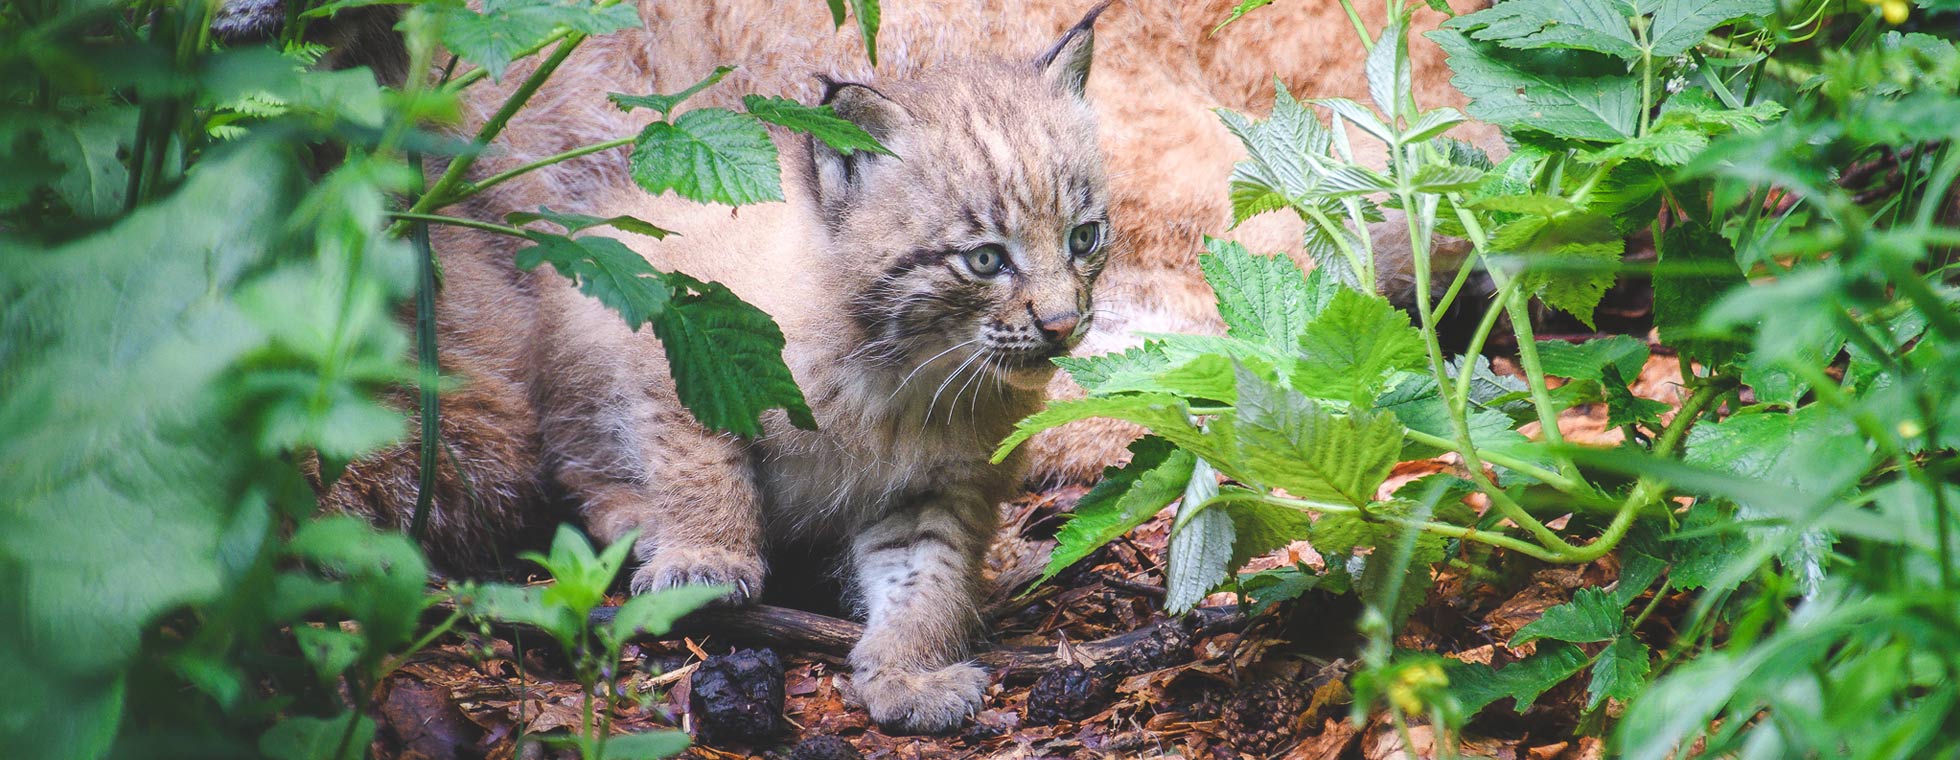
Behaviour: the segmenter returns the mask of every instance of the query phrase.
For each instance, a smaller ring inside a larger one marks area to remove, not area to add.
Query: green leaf
[[[1206,434],[1191,422],[1187,405],[1175,396],[1158,393],[1138,393],[1051,402],[1046,409],[1022,420],[1015,429],[997,448],[992,458],[995,463],[1001,462],[1019,445],[1041,431],[1079,420],[1102,417],[1132,422],[1202,457],[1218,462],[1228,461],[1229,450],[1217,439]]]
[[[646,635],[657,637],[666,635],[680,619],[714,601],[727,596],[734,588],[726,585],[707,585],[703,586],[680,586],[637,595],[619,607],[610,625],[610,631],[615,641],[624,641],[635,636]]]
[[[1407,314],[1395,308],[1385,298],[1342,287],[1305,329],[1299,343],[1304,357],[1291,379],[1295,388],[1310,396],[1351,402],[1358,407],[1381,393],[1386,375],[1392,371],[1414,369],[1421,366],[1426,355],[1420,334],[1410,323]]]
[[[117,153],[126,149],[135,130],[137,111],[133,108],[103,109],[82,120],[44,123],[39,132],[45,157],[66,168],[51,188],[76,215],[91,218],[108,217],[122,210],[128,183],[128,172]]]
[[[1489,44],[1474,41],[1461,32],[1445,28],[1426,34],[1448,54],[1453,84],[1470,99],[1469,115],[1510,129],[1543,132],[1559,137],[1618,142],[1636,135],[1641,100],[1638,80],[1630,76],[1585,76],[1555,72],[1551,66],[1527,68],[1495,55]]]
[[[1652,279],[1654,294],[1654,321],[1661,340],[1680,351],[1684,360],[1711,366],[1731,362],[1742,344],[1722,334],[1700,331],[1700,325],[1706,311],[1727,292],[1744,284],[1745,280],[1727,240],[1700,223],[1688,222],[1677,225],[1663,234],[1657,245],[1658,261]]]
[[[1643,690],[1650,667],[1649,651],[1647,647],[1631,635],[1624,635],[1601,652],[1593,666],[1592,677],[1587,690],[1587,710],[1595,708],[1607,697],[1629,702]]]
[[[1619,259],[1625,248],[1625,239],[1608,218],[1589,213],[1581,213],[1548,218],[1526,216],[1505,224],[1492,235],[1491,245],[1496,251],[1518,254],[1526,266],[1522,274],[1523,284],[1547,304],[1570,313],[1589,326],[1593,325],[1593,312],[1606,291],[1616,279]]]
[[[1546,374],[1575,380],[1586,379],[1599,381],[1605,379],[1605,368],[1610,366],[1622,377],[1638,377],[1649,356],[1649,349],[1645,341],[1627,335],[1617,335],[1576,344],[1555,340],[1541,340],[1536,343],[1542,369]]]
[[[1573,645],[1562,643],[1553,643],[1539,646],[1537,654],[1499,669],[1493,669],[1488,666],[1469,663],[1449,667],[1449,689],[1467,714],[1473,714],[1500,698],[1514,698],[1517,712],[1521,714],[1531,707],[1540,694],[1576,674],[1585,667],[1589,659],[1584,651]]]
[[[786,338],[768,314],[745,302],[720,283],[705,283],[679,273],[663,274],[676,293],[668,307],[653,318],[653,330],[663,345],[681,401],[705,427],[744,436],[761,435],[760,415],[771,408],[782,408],[794,426],[816,430],[814,417],[782,356]]]
[[[650,236],[659,239],[673,233],[650,223],[629,215],[619,215],[611,217],[600,217],[582,214],[555,212],[547,206],[541,206],[537,212],[511,212],[504,217],[508,223],[519,226],[535,221],[546,221],[559,226],[569,234],[597,226],[609,226],[623,231]]]
[[[300,716],[287,718],[275,724],[260,737],[257,748],[266,756],[292,760],[358,760],[366,756],[376,729],[374,721],[365,715],[350,712],[327,718]]]
[[[1652,14],[1648,35],[1652,55],[1659,57],[1677,56],[1700,44],[1714,28],[1737,19],[1767,16],[1776,11],[1773,0],[1635,0],[1642,12]]]
[[[880,0],[849,0],[853,14],[857,20],[857,24],[865,49],[868,62],[874,66],[877,64],[876,38],[880,27],[881,19]]]
[[[661,274],[637,253],[615,239],[600,237],[571,238],[561,235],[533,231],[526,234],[537,245],[517,251],[515,263],[520,269],[529,270],[548,262],[562,275],[575,281],[582,292],[617,312],[633,330],[661,315],[669,308],[673,293]]]
[[[1235,538],[1229,566],[1234,569],[1241,567],[1250,560],[1309,537],[1313,520],[1307,512],[1280,505],[1247,501],[1236,501],[1218,504],[1213,508],[1227,512],[1232,520]]]
[[[1238,448],[1236,464],[1244,468],[1248,476],[1266,486],[1283,488],[1297,497],[1363,506],[1370,503],[1401,449],[1402,429],[1393,416],[1356,410],[1337,416],[1325,407],[1288,388],[1276,387],[1247,372],[1241,372],[1235,428]]]
[[[1121,468],[1107,468],[1101,481],[1077,502],[1068,520],[1056,535],[1057,544],[1041,577],[1035,582],[1037,586],[1154,516],[1182,494],[1191,476],[1195,461],[1190,453],[1177,448],[1162,438],[1148,436],[1131,444],[1132,460]]]
[[[360,656],[365,643],[364,637],[359,634],[334,628],[319,628],[302,624],[293,626],[292,631],[296,644],[323,684],[333,685],[356,663]]]
[[[679,92],[670,94],[627,95],[622,93],[608,93],[608,99],[623,111],[629,112],[636,108],[650,109],[659,112],[663,119],[670,117],[672,111],[682,103],[722,80],[727,75],[735,70],[734,66],[723,65],[717,67],[704,78]]]
[[[701,202],[737,205],[782,200],[776,148],[763,125],[750,117],[720,108],[701,108],[684,113],[673,122],[653,122],[644,129],[636,141],[629,162],[631,176],[644,190],[657,195],[671,190],[685,198]]]
[[[1574,643],[1584,643],[1610,640],[1624,633],[1626,624],[1622,606],[1613,594],[1598,588],[1582,588],[1575,593],[1571,602],[1548,608],[1540,618],[1520,628],[1508,642],[1511,647],[1545,638]]]
[[[888,149],[857,125],[837,116],[830,105],[807,106],[789,98],[760,96],[751,94],[743,97],[744,107],[750,115],[767,122],[809,134],[844,155],[849,155],[859,150],[886,155],[893,155]]]
[[[1194,607],[1208,593],[1229,577],[1235,534],[1233,521],[1224,509],[1205,506],[1219,491],[1215,469],[1202,460],[1197,460],[1185,487],[1178,517],[1172,532],[1165,562],[1166,592],[1165,609],[1172,614],[1180,614]]]
[[[1403,16],[1396,15],[1391,17],[1367,55],[1364,68],[1371,99],[1386,117],[1389,124],[1395,124],[1401,113],[1401,106],[1406,93],[1412,93],[1409,56]]]
[[[1639,423],[1658,430],[1662,414],[1673,408],[1669,404],[1634,395],[1629,388],[1630,383],[1622,376],[1616,366],[1610,364],[1602,368],[1605,376],[1601,383],[1602,393],[1608,406],[1607,427],[1615,427]]]
[[[1192,399],[1212,400],[1230,403],[1236,398],[1236,383],[1233,366],[1234,358],[1267,371],[1272,367],[1261,357],[1173,348],[1160,341],[1154,341],[1122,352],[1088,357],[1058,357],[1054,362],[1069,372],[1076,381],[1092,394],[1101,395],[1128,392],[1169,393]]]
[[[611,736],[603,741],[603,757],[625,760],[653,760],[675,756],[687,749],[691,741],[687,733],[680,731],[649,731],[640,733]]]
[[[1205,238],[1209,253],[1198,257],[1207,282],[1217,294],[1219,312],[1226,324],[1228,336],[1272,347],[1291,353],[1309,322],[1332,297],[1333,285],[1320,276],[1310,280],[1291,259],[1283,255],[1255,256],[1236,242]]]
[[[1403,142],[1413,143],[1431,139],[1440,135],[1456,125],[1466,121],[1466,117],[1454,108],[1443,107],[1424,112],[1416,118],[1402,137]],[[1490,167],[1487,157],[1483,163],[1483,168]]]
[[[1625,0],[1511,0],[1478,12],[1454,18],[1444,23],[1444,28],[1463,31],[1478,40],[1494,42],[1508,48],[1562,48],[1594,51],[1636,61],[1642,53],[1627,19],[1635,11]]]
[[[636,5],[623,3],[604,6],[582,0],[484,0],[480,14],[461,4],[431,4],[427,6],[438,21],[438,37],[445,47],[463,59],[483,67],[493,79],[499,79],[506,68],[520,53],[542,41],[560,26],[586,35],[599,35],[642,25]]]
[[[1403,427],[1448,440],[1455,440],[1455,430],[1450,418],[1447,404],[1439,392],[1433,377],[1412,374],[1375,400],[1371,407],[1376,411],[1393,414]],[[1511,416],[1496,410],[1472,406],[1465,414],[1472,444],[1479,448],[1504,448],[1526,441],[1525,437],[1514,430],[1516,422]],[[1409,441],[1405,444],[1400,457],[1405,460],[1424,458],[1441,454],[1441,450]]]
[[[1237,586],[1249,599],[1248,614],[1255,617],[1263,614],[1274,605],[1295,599],[1316,588],[1324,576],[1315,573],[1302,564],[1251,573],[1240,574],[1237,579]]]
[[[1575,156],[1579,161],[1595,164],[1640,159],[1665,167],[1676,167],[1688,164],[1711,144],[1708,136],[1698,131],[1681,126],[1663,125],[1653,129],[1647,134],[1597,150],[1578,151]]]
[[[1248,159],[1235,165],[1230,184],[1236,224],[1258,213],[1285,207],[1289,203],[1309,202],[1316,189],[1320,172],[1311,156],[1326,154],[1333,136],[1314,114],[1293,97],[1276,79],[1274,104],[1267,120],[1253,120],[1224,108],[1215,111],[1226,127],[1246,148]]]

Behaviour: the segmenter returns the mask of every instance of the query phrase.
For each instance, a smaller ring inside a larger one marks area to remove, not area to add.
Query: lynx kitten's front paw
[[[989,678],[983,669],[969,664],[956,664],[931,671],[883,675],[858,681],[855,687],[857,698],[864,703],[872,718],[886,730],[907,733],[938,733],[953,729],[980,708]]]
[[[764,565],[758,557],[716,547],[672,547],[659,550],[634,573],[631,584],[632,593],[639,594],[687,585],[729,585],[733,590],[720,602],[731,605],[745,605],[759,600],[763,589]]]

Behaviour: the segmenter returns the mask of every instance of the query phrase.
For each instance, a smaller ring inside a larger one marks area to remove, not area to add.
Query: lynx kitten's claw
[[[635,572],[631,584],[632,593],[638,594],[686,585],[728,585],[733,590],[718,603],[734,606],[745,605],[759,601],[763,586],[764,567],[758,558],[719,548],[673,549],[659,550]]]
[[[873,719],[885,730],[908,733],[937,733],[951,730],[977,711],[982,704],[984,691],[990,679],[984,670],[974,665],[962,663],[930,671],[874,676],[856,684],[857,698],[863,702]]]

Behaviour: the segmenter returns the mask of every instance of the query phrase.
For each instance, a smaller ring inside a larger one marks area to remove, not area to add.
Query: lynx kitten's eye
[[[1093,251],[1100,245],[1102,236],[1102,225],[1097,222],[1088,222],[1075,226],[1070,232],[1068,238],[1068,245],[1072,256],[1078,257],[1085,256]]]
[[[988,244],[964,252],[963,257],[968,268],[976,275],[982,277],[992,277],[998,274],[1005,268],[1006,260],[1004,248],[995,244]]]

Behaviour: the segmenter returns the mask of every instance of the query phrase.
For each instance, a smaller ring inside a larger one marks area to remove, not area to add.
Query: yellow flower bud
[[[1883,16],[1887,23],[1897,25],[1907,20],[1910,8],[1906,0],[1881,0],[1880,4]]]

